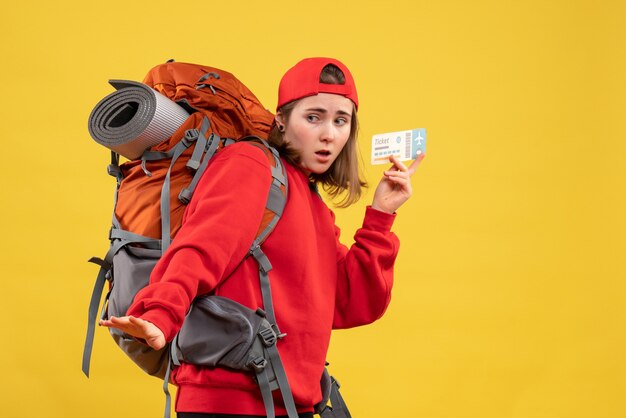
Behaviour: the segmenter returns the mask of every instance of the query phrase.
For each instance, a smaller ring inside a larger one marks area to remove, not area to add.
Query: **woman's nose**
[[[325,124],[324,127],[323,132],[322,130],[321,140],[326,142],[335,140],[334,139],[336,134],[334,125],[330,123],[329,124]]]

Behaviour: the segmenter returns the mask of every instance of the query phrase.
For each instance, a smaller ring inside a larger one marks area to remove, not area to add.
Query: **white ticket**
[[[419,128],[411,130],[388,133],[374,135],[372,139],[372,152],[371,161],[372,165],[389,163],[389,157],[393,155],[399,158],[400,161],[414,160],[419,154],[425,154],[426,150],[426,128]]]

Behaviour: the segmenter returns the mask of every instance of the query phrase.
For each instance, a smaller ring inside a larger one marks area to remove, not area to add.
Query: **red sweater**
[[[355,242],[349,249],[339,242],[339,230],[334,223],[334,215],[315,192],[310,189],[307,176],[285,161],[289,185],[287,204],[280,221],[262,247],[274,267],[269,274],[277,324],[287,336],[278,342],[278,347],[299,412],[310,412],[321,397],[319,382],[323,370],[332,329],[353,327],[370,323],[381,317],[388,306],[393,279],[393,267],[399,244],[397,237],[390,231],[394,216],[367,207],[363,225],[355,234]],[[240,265],[256,234],[266,202],[271,178],[267,157],[258,148],[245,144],[234,144],[219,152],[202,178],[188,207],[180,231],[153,271],[149,285],[138,294],[128,313],[152,322],[163,331],[167,340],[171,341],[179,329],[192,301],[198,295],[212,293],[230,298],[253,309],[262,306],[257,263],[251,256]],[[264,415],[265,410],[259,389],[251,374],[219,368],[204,368],[184,363],[173,372],[173,381],[179,387],[176,405],[177,412],[192,412]],[[276,404],[276,415],[286,414],[282,402]]]

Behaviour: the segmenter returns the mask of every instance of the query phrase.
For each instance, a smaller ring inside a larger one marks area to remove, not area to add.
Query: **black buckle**
[[[95,257],[91,257],[88,261],[88,262],[93,263],[99,266],[103,269],[107,271],[106,275],[109,275],[111,268],[112,267],[110,263],[100,258]]]
[[[188,148],[191,144],[197,140],[199,136],[199,132],[197,129],[193,128],[185,131],[185,133],[182,139],[183,144]]]
[[[287,336],[287,334],[286,333],[282,333],[278,327],[278,325],[276,324],[272,324],[271,326],[275,333],[278,339],[281,339]]]
[[[107,174],[113,177],[118,178],[121,176],[121,170],[119,166],[118,165],[110,164],[107,167]]]
[[[258,373],[264,370],[264,369],[267,365],[267,361],[265,358],[261,357],[257,357],[249,361],[248,366],[251,367],[257,373]]]
[[[266,347],[269,347],[275,344],[276,344],[277,339],[277,335],[271,327],[269,328],[264,328],[260,330],[258,334],[261,338]]]
[[[189,203],[192,196],[192,194],[190,190],[186,188],[180,191],[178,198],[183,204],[187,204]]]
[[[207,139],[207,143],[206,143],[204,151],[208,151],[211,147],[213,143],[213,141],[219,141],[220,139],[220,137],[214,133],[212,131]]]

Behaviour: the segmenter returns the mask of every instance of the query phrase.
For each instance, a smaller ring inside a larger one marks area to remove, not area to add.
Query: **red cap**
[[[358,110],[358,98],[355,84],[351,74],[347,67],[338,60],[330,58],[309,58],[301,61],[287,71],[281,80],[279,86],[277,110],[284,105],[295,100],[321,93],[328,93],[342,95],[352,100]],[[323,69],[328,63],[337,66],[343,73],[345,77],[345,84],[330,84],[320,83],[320,76]]]

